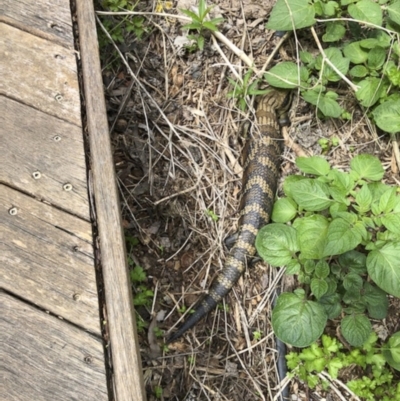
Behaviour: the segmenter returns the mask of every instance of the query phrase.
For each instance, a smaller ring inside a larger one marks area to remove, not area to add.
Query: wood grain
[[[7,401],[70,401],[74,400],[85,401],[108,401],[102,341],[95,337],[53,316],[47,314],[0,291],[1,314],[0,319],[0,335],[1,339],[0,358],[2,362],[2,400]]]
[[[4,23],[0,23],[0,77],[0,93],[52,115],[81,127],[81,116],[79,92],[79,87],[77,77],[77,69],[74,51],[42,38],[35,36]]]
[[[92,1],[82,0],[77,0],[77,9],[84,89],[92,166],[94,193],[99,233],[101,258],[102,263],[112,356],[115,394],[117,401],[137,401],[146,399],[143,380],[130,281],[126,262],[125,243],[123,234],[116,181],[107,121],[99,56],[93,5]]]
[[[8,98],[0,95],[0,147],[1,151],[0,166],[0,180],[12,186],[46,201],[87,220],[90,220],[87,188],[86,167],[82,132],[81,128],[51,116]],[[72,190],[64,191],[64,184],[72,184]],[[40,172],[40,179],[35,179],[32,175],[36,172]]]
[[[48,39],[70,48],[73,48],[73,37],[71,15],[70,4],[70,0],[37,0],[33,1],[29,0],[2,0],[0,3],[0,19],[9,23],[17,26],[21,29],[26,30],[40,36],[42,32]]]
[[[2,271],[0,278],[0,287],[86,329],[100,335],[100,325],[98,299],[91,236],[91,227],[89,223],[43,203],[3,185],[0,185],[0,231],[1,235],[0,246],[0,264]],[[13,207],[16,214],[9,214]]]

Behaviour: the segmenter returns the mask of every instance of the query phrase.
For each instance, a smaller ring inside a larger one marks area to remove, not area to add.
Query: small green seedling
[[[198,13],[185,9],[179,10],[193,20],[192,22],[181,27],[190,31],[195,31],[198,33],[189,35],[188,36],[189,39],[194,40],[196,47],[200,50],[204,49],[205,36],[204,35],[207,30],[214,32],[218,30],[217,25],[223,21],[223,18],[214,18],[208,21],[207,17],[209,13],[213,7],[207,7],[205,0],[199,0]]]

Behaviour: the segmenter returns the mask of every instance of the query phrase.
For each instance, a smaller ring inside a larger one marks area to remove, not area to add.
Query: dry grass
[[[218,49],[208,44],[203,52],[189,55],[176,47],[175,40],[181,34],[179,22],[159,16],[146,9],[152,32],[139,42],[133,35],[130,42],[104,50],[106,65],[111,65],[104,73],[112,139],[115,147],[115,161],[119,182],[126,235],[139,238],[140,244],[129,250],[131,259],[144,268],[148,277],[147,286],[157,291],[151,308],[137,307],[138,312],[151,327],[159,326],[168,334],[182,317],[178,311],[184,306],[190,307],[223,267],[227,252],[224,242],[225,238],[236,231],[241,180],[240,154],[244,142],[238,135],[240,125],[246,117],[226,95],[228,91],[227,76],[233,77],[232,70],[242,76],[246,69],[241,60],[224,45]],[[277,288],[281,285],[282,272],[259,263],[249,269],[225,301],[223,307],[211,314],[180,341],[171,345],[168,352],[162,350],[162,340],[154,337],[152,330],[145,330],[140,333],[145,382],[149,400],[155,399],[156,386],[162,387],[162,400],[279,400],[281,392],[276,365],[277,353],[270,322],[271,305]],[[317,142],[319,138],[339,137],[339,144],[326,154],[327,159],[337,167],[346,168],[352,155],[367,152],[379,156],[387,172],[387,179],[393,182],[396,169],[389,144],[378,137],[364,115],[354,107],[353,119],[339,127],[336,121],[316,121],[314,111],[297,99],[292,107],[292,124],[287,134],[290,138],[282,160],[282,176],[295,172],[294,159],[299,154],[318,155],[322,151]],[[260,71],[279,42],[270,32],[265,32],[262,21],[251,18],[245,8],[221,2],[220,6],[227,21],[223,28],[224,35],[254,61]],[[322,400],[318,390],[308,392],[296,383],[285,380],[292,393],[300,399]],[[345,390],[334,382],[330,400],[348,399]],[[280,57],[293,58],[296,51],[293,40],[286,43]],[[348,105],[351,101],[347,91],[342,90],[342,100]],[[218,216],[217,222],[210,217],[212,213]],[[164,323],[156,322],[164,314]]]

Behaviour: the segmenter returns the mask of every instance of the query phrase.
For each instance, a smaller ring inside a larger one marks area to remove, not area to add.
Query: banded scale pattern
[[[285,114],[290,106],[291,98],[290,92],[274,90],[259,98],[256,115],[258,129],[247,141],[243,152],[244,168],[242,196],[240,210],[239,230],[237,240],[230,253],[223,270],[213,283],[209,291],[196,306],[193,313],[188,318],[168,340],[168,343],[175,341],[198,322],[222,300],[237,282],[244,271],[248,260],[256,254],[255,243],[256,235],[261,227],[269,222],[275,196],[280,165],[280,159],[283,147],[283,140],[280,129],[279,121]]]

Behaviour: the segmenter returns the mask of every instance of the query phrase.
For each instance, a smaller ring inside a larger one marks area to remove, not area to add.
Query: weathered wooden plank
[[[49,40],[56,41],[61,44],[68,47],[73,48],[73,36],[70,4],[70,0],[37,0],[33,1],[29,0],[2,0],[0,3],[0,20],[7,21],[22,29],[38,35],[43,32]]]
[[[23,191],[31,194],[85,219],[90,220],[87,188],[86,167],[82,132],[81,128],[46,114],[33,108],[0,95],[0,147],[1,151],[0,164],[0,181],[7,183]],[[72,189],[68,191],[64,189],[65,184],[72,184]],[[40,173],[40,178],[34,179],[34,173]]]
[[[0,291],[1,314],[0,319],[1,354],[0,358],[2,362],[2,400],[7,401],[104,401],[108,401],[103,348],[101,340],[53,316],[47,314]]]
[[[4,94],[49,114],[81,126],[80,103],[76,61],[74,51],[42,38],[35,36],[4,23],[0,23],[0,77],[0,94]]]
[[[82,0],[76,0],[85,98],[90,145],[91,160],[96,208],[107,310],[113,367],[116,401],[137,401],[146,399],[138,342],[130,282],[126,260],[125,246],[113,160],[109,135],[99,58],[94,9],[92,1]]]
[[[0,276],[0,287],[33,303],[96,334],[100,334],[99,308],[91,236],[91,227],[89,223],[63,212],[3,185],[0,185],[0,232],[2,237],[0,241],[0,264],[2,272]]]

